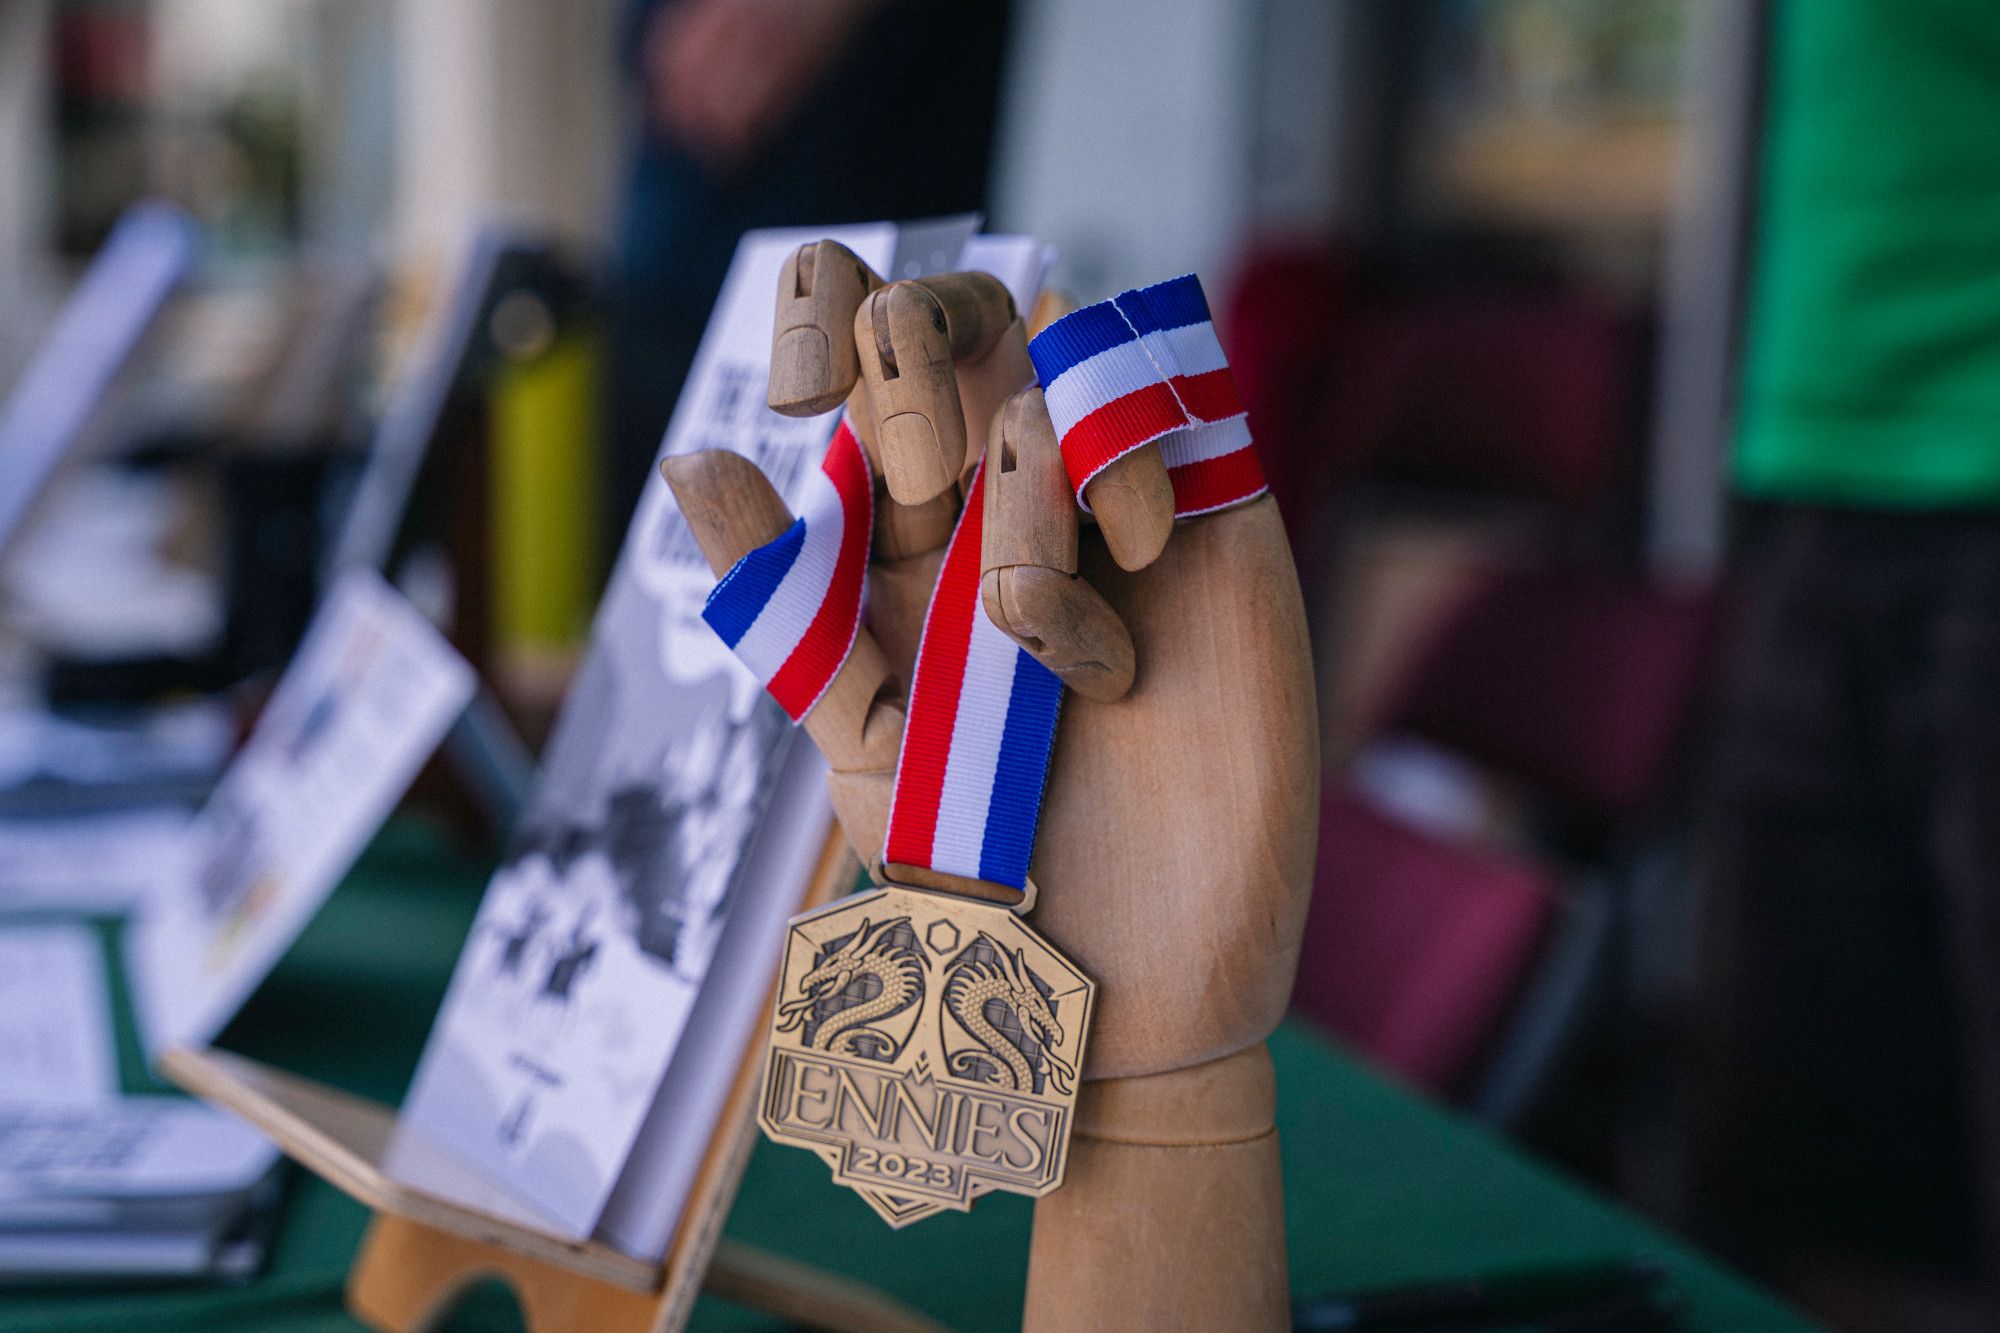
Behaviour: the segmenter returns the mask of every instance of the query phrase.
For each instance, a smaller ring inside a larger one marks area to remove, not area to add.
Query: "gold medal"
[[[788,931],[759,1112],[760,1125],[773,1140],[815,1152],[892,1226],[900,1227],[946,1209],[967,1210],[977,1197],[995,1188],[1038,1198],[1061,1185],[1095,984],[1006,907],[965,897],[888,885],[795,918]]]

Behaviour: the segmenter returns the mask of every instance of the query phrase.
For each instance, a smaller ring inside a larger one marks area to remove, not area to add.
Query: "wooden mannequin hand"
[[[1281,1018],[1291,985],[1314,848],[1318,766],[1308,641],[1295,570],[1271,499],[1175,523],[1165,469],[1149,446],[1091,484],[1095,525],[1080,525],[1026,350],[1026,331],[1001,286],[987,275],[961,274],[884,286],[846,250],[825,241],[796,255],[782,280],[771,396],[779,410],[822,411],[844,397],[877,479],[878,509],[870,576],[870,624],[806,725],[830,762],[835,805],[858,855],[879,857],[903,720],[903,698],[936,571],[981,444],[989,463],[982,588],[989,616],[1073,686],[1063,710],[1032,868],[1035,925],[1100,984],[1085,1077],[1116,1078],[1194,1067],[1258,1043]],[[785,530],[791,516],[755,467],[735,454],[705,453],[669,459],[663,470],[716,572]],[[894,866],[890,878],[1006,898],[1007,890]]]

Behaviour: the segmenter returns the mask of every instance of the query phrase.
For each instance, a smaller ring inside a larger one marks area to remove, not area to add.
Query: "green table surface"
[[[1732,1333],[1812,1328],[1808,1321],[1708,1259],[1465,1121],[1382,1080],[1298,1024],[1274,1036],[1292,1283],[1298,1294],[1459,1277],[1496,1270],[1647,1256],[1663,1264],[1690,1309],[1690,1328]],[[450,853],[424,825],[405,820],[390,825],[218,1044],[359,1094],[394,1103],[409,1078],[484,883],[486,867]],[[990,1196],[970,1215],[944,1215],[899,1233],[887,1229],[809,1154],[760,1143],[726,1228],[732,1237],[862,1278],[961,1328],[1018,1327],[1031,1206],[1014,1196]],[[0,1295],[0,1329],[346,1330],[357,1327],[342,1308],[342,1284],[367,1219],[364,1209],[315,1177],[295,1171],[269,1264],[261,1279],[236,1287],[192,1284],[57,1289]],[[512,1301],[496,1288],[475,1293],[449,1322],[454,1329],[519,1328]],[[697,1329],[769,1329],[770,1319],[704,1297],[693,1321]],[[121,1053],[128,1090],[150,1088],[126,1015],[121,1017]]]

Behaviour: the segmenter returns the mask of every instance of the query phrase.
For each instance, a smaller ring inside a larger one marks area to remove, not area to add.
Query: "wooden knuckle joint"
[[[1031,387],[1014,394],[994,417],[987,444],[981,574],[1012,566],[1038,566],[1074,576],[1078,569],[1078,514],[1053,427],[1040,388]]]
[[[981,586],[982,604],[991,621],[1080,694],[1096,702],[1115,702],[1129,691],[1136,673],[1136,653],[1128,628],[1103,596],[1084,579],[1041,566],[1016,565],[984,573]]]
[[[959,272],[931,276],[917,281],[930,294],[943,312],[954,359],[962,361],[983,359],[1018,315],[1010,292],[995,276],[981,272]]]
[[[895,282],[867,296],[855,313],[853,333],[862,377],[867,384],[874,414],[874,453],[892,498],[899,504],[916,505],[935,498],[957,482],[966,455],[966,426],[958,395],[949,330],[943,309],[929,290],[915,281]]]

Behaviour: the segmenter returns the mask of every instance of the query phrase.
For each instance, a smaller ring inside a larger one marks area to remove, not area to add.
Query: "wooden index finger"
[[[787,259],[779,281],[767,397],[770,408],[787,416],[815,416],[840,405],[854,387],[860,374],[854,334],[854,314],[868,294],[881,286],[882,280],[856,255],[838,242],[824,240],[802,246]]]

